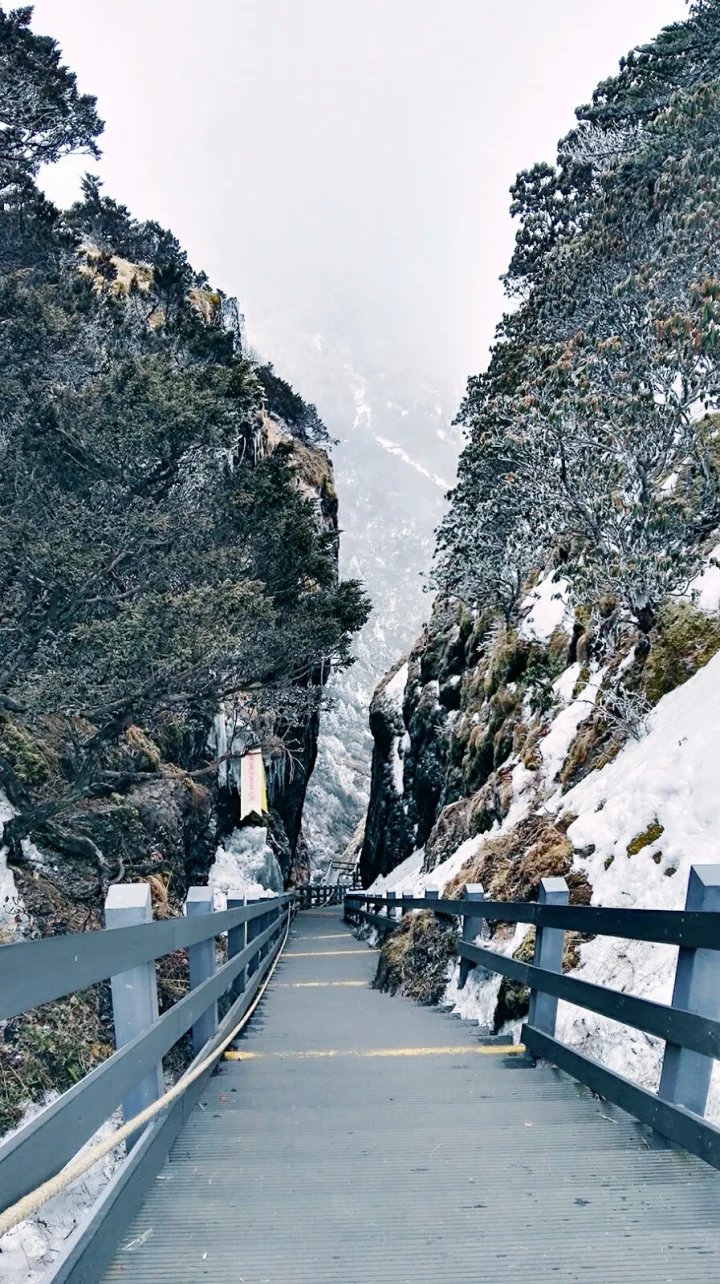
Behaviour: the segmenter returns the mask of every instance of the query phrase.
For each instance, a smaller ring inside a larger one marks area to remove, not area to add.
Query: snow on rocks
[[[13,872],[7,865],[7,848],[0,845],[0,932],[12,935],[21,934],[27,929],[29,922],[22,899],[18,893]],[[16,813],[4,792],[0,789],[0,844],[4,825]]]
[[[393,738],[390,754],[391,778],[395,793],[401,796],[404,792],[403,765],[401,751],[402,739],[397,736]]]
[[[214,908],[224,909],[228,897],[239,899],[243,897],[255,898],[280,894],[283,890],[283,877],[277,858],[267,842],[267,829],[262,826],[246,826],[236,829],[217,849],[214,862],[209,872],[208,885],[212,889]]]
[[[394,868],[386,877],[380,876],[371,884],[368,891],[383,894],[387,891],[395,891],[398,895],[403,891],[412,889],[412,894],[419,897],[424,896],[427,887],[442,889],[447,882],[470,860],[475,856],[485,836],[477,836],[467,840],[458,847],[452,855],[429,871],[423,870],[424,856],[424,849],[417,849],[403,862]]]
[[[563,625],[570,626],[572,614],[568,605],[569,581],[563,577],[557,577],[555,572],[551,571],[542,578],[521,605],[521,611],[526,611],[518,633],[523,640],[547,643],[555,630]]]
[[[424,849],[418,849],[396,867],[386,876],[380,876],[369,886],[368,891],[383,894],[389,890],[399,892],[405,889],[412,889],[413,894],[420,894],[420,889],[424,889],[424,877],[421,872],[424,858]]]
[[[46,1274],[76,1228],[86,1215],[123,1161],[125,1152],[124,1143],[120,1143],[82,1176],[44,1205],[36,1216],[23,1222],[0,1238],[0,1284],[37,1284],[48,1278]],[[90,1139],[79,1153],[102,1141],[120,1126],[121,1118],[118,1111]],[[24,1126],[57,1098],[58,1094],[48,1094],[43,1104],[29,1106],[18,1127]]]
[[[717,862],[720,825],[720,741],[716,733],[720,720],[720,653],[690,679],[663,698],[648,718],[648,733],[642,740],[628,742],[614,761],[585,778],[562,798],[562,813],[577,815],[567,834],[576,849],[595,847],[585,866],[595,890],[595,902],[663,907],[683,903],[678,885],[687,879],[663,877],[670,863],[685,873],[692,862]],[[657,842],[637,854],[641,861],[627,857],[627,845],[656,820],[664,830]],[[663,859],[660,865],[646,859],[661,849]]]
[[[547,734],[539,741],[538,747],[543,759],[543,773],[548,784],[552,783],[560,772],[579,727],[590,715],[595,704],[603,680],[603,670],[598,670],[590,678],[577,697],[558,713],[554,719]],[[559,693],[565,695],[567,688],[566,675],[562,674],[554,686]],[[572,666],[566,673],[571,673],[576,666]]]
[[[563,795],[557,779],[581,724],[592,714],[607,672],[595,667],[578,693],[582,670],[578,662],[569,666],[554,683],[554,714],[537,746],[543,758],[540,771],[516,759],[508,762],[513,788],[508,815],[488,832],[463,842],[443,863],[425,872],[423,850],[416,851],[386,877],[377,879],[370,890],[423,893],[427,885],[443,885],[483,852],[483,845],[511,832],[534,809],[561,823],[574,850],[573,868],[591,883],[593,905],[676,909],[684,907],[690,865],[718,862],[720,823],[720,738],[720,652],[692,677],[663,697],[649,715],[643,738],[628,740],[614,760],[593,771]],[[598,937],[580,946],[576,975],[592,983],[666,1003],[671,1001],[678,948]],[[658,1087],[663,1042],[562,1001],[558,1011],[558,1038],[652,1090]],[[491,1028],[494,1022],[500,979],[477,968],[460,992],[456,967],[449,978],[445,999],[458,1014]],[[554,597],[558,584],[545,576],[523,622],[535,637],[545,636],[565,620],[563,603]],[[720,544],[691,590],[700,609],[713,611],[720,601],[720,570],[711,560],[720,556]],[[520,945],[527,928],[495,934],[491,947],[509,955]],[[708,1116],[720,1122],[720,1070],[716,1065],[708,1107]],[[633,651],[613,673],[614,682],[635,662]]]
[[[451,1006],[453,1012],[464,1019],[477,1021],[479,1027],[493,1032],[495,1014],[502,978],[498,975],[478,966],[469,973],[463,990],[459,989],[459,962],[453,968],[444,997],[444,1003]],[[516,924],[504,937],[493,939],[491,947],[493,951],[505,957],[510,957],[519,947],[527,931],[527,924]],[[484,923],[472,943],[479,945],[488,945],[490,935]]]
[[[385,686],[382,693],[386,701],[401,713],[407,684],[409,667],[406,661],[398,670]]]
[[[709,613],[717,613],[720,609],[720,542],[710,552],[706,565],[689,586],[688,594],[696,606]]]
[[[690,865],[718,862],[720,748],[716,731],[720,714],[720,658],[719,654],[688,681],[664,697],[649,717],[648,734],[640,741],[630,741],[614,761],[576,785],[562,800],[561,813],[577,816],[567,831],[574,848],[588,854],[576,857],[575,866],[586,873],[593,887],[592,904],[626,907],[679,909],[684,906]],[[599,937],[582,947],[578,977],[665,1003],[671,1000],[677,948]],[[662,1042],[563,1002],[559,1005],[558,1036],[647,1087],[657,1088],[662,1057]],[[720,1077],[716,1066],[708,1112],[711,1118],[720,1119]]]
[[[487,834],[464,843],[451,857],[426,875],[422,871],[422,852],[415,853],[374,891],[413,885],[418,893],[429,883],[443,884],[492,837],[511,830],[531,807],[540,805],[554,816],[571,820],[567,833],[575,851],[574,868],[586,875],[593,887],[592,904],[608,906],[675,909],[684,907],[689,869],[693,863],[717,863],[720,826],[720,744],[716,729],[720,722],[720,653],[690,679],[663,698],[649,716],[646,736],[627,742],[614,761],[591,773],[564,796],[557,790],[544,803],[536,791],[537,778],[518,763],[513,769],[513,802],[506,820]],[[587,981],[666,1003],[671,1001],[677,954],[676,947],[598,937],[580,947],[580,962],[575,974]],[[662,1058],[663,1042],[561,1001],[558,1014],[558,1037],[647,1087],[657,1089]],[[572,700],[580,669],[572,665],[554,685],[560,701],[567,701],[540,742],[546,787],[551,789],[578,728],[596,700],[602,680],[601,670],[592,674],[583,691]],[[457,969],[450,977],[445,997],[458,1014],[492,1027],[500,979],[479,970],[470,976],[463,991],[457,989]],[[709,1117],[720,1120],[720,1070],[715,1069],[708,1110]],[[493,942],[492,948],[509,955],[520,944],[525,928]]]

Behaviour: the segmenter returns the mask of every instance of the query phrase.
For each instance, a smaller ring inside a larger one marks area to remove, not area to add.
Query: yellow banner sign
[[[241,759],[240,784],[240,820],[251,814],[262,814],[268,811],[266,779],[264,765],[261,750],[249,750]]]

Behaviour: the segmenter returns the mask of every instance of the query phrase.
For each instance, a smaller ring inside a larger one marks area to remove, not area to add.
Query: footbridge
[[[128,1152],[86,1222],[77,1229],[46,1281],[194,1284],[211,1280],[247,1284],[415,1284],[427,1281],[498,1283],[519,1276],[549,1284],[717,1281],[720,1251],[720,1130],[704,1117],[714,1063],[720,1056],[720,867],[694,867],[683,912],[570,907],[564,880],[545,880],[537,903],[488,902],[481,887],[467,887],[462,900],[444,900],[431,888],[425,896],[364,894],[331,887],[211,910],[207,888],[191,889],[184,918],[151,922],[148,888],[142,883],[111,888],[104,930],[0,947],[0,1015],[3,1019],[110,978],[118,1050],[0,1146],[0,1234],[41,1208],[122,1137]],[[477,1025],[372,989],[377,956],[358,928],[378,941],[418,911],[431,911],[456,930],[462,985],[475,967],[530,986],[530,1011],[518,1043],[483,1033]],[[674,1000],[668,1005],[604,988],[561,972],[566,931],[678,946]],[[664,1042],[664,1059],[657,1093],[644,1089],[556,1038],[557,1001],[571,1002]],[[154,960],[179,949],[187,949],[190,991],[159,1016]],[[487,923],[524,923],[536,927],[534,961],[522,964],[485,944]],[[193,1042],[189,1068],[175,1086],[165,1085],[161,1060],[184,1035]],[[107,1141],[96,1141],[99,1127],[121,1110],[126,1123]]]

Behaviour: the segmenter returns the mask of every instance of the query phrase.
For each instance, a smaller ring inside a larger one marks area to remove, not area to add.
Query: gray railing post
[[[470,944],[478,933],[477,925],[481,920],[465,914],[462,920],[461,940]],[[463,895],[463,900],[481,902],[485,899],[484,889],[481,884],[465,884]],[[470,971],[473,965],[468,959],[460,958],[458,986],[459,990],[464,988]]]
[[[430,900],[438,900],[440,897],[440,888],[434,885],[428,885],[425,889],[425,899]]]
[[[156,971],[154,960],[127,970],[111,978],[111,987],[116,1048],[120,1049],[133,1038],[147,1029],[159,1018]],[[109,929],[136,925],[152,921],[151,889],[148,883],[111,885],[105,901],[105,925]],[[155,1069],[137,1084],[126,1096],[122,1103],[123,1118],[127,1122],[159,1098],[164,1090],[162,1062]],[[130,1136],[126,1142],[128,1151],[138,1139],[140,1133]]]
[[[227,935],[227,943],[228,961],[242,951],[248,942],[248,927],[255,925],[245,922],[236,927],[229,929]],[[231,998],[234,1002],[240,996],[246,987],[246,977],[249,973],[249,968],[244,968],[234,980],[231,989]],[[240,908],[248,904],[247,897],[236,898],[227,897],[227,910]]]
[[[209,938],[188,948],[189,986],[191,991],[215,973],[215,942],[213,936]],[[213,1037],[217,1030],[217,1004],[215,1000],[192,1027],[193,1052],[197,1053]],[[212,912],[212,894],[210,888],[201,886],[189,888],[185,904],[187,918]]]
[[[564,947],[564,929],[552,928],[537,926],[533,961],[535,966],[561,973]],[[528,1024],[553,1037],[555,1033],[558,1001],[556,997],[537,990],[531,990]],[[550,877],[542,880],[538,899],[541,905],[566,905],[569,899],[569,890],[565,879],[560,877]]]
[[[402,896],[406,898],[409,897],[414,897],[414,888],[404,888],[402,894]],[[412,912],[411,907],[403,907],[402,912],[402,916],[408,913]]]
[[[395,907],[396,895],[395,891],[387,890],[386,894],[387,908],[387,918],[394,921],[395,915]]]
[[[259,915],[246,923],[246,944],[249,946],[261,933],[263,929],[262,924],[266,915]],[[260,961],[259,951],[248,962],[245,974],[248,981],[253,974],[257,971],[260,965]],[[246,904],[250,905],[259,903],[263,898],[256,897],[255,899],[246,899]]]
[[[720,951],[700,948],[696,949],[680,947],[678,956],[672,1001],[672,1006],[717,1020],[720,1016]],[[665,1051],[659,1089],[659,1097],[703,1116],[705,1112],[714,1059],[668,1042]],[[690,870],[686,898],[686,911],[720,912],[720,865],[693,865]]]

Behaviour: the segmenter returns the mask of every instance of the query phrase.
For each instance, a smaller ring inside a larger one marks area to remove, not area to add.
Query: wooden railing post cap
[[[693,910],[701,908],[720,908],[720,864],[693,864],[690,868],[688,882],[686,905],[686,910]]]
[[[564,877],[546,877],[541,880],[540,889],[540,900],[555,899],[569,896],[569,887]]]
[[[202,906],[203,908],[212,906],[212,892],[210,887],[206,886],[193,886],[188,889],[185,902],[186,906],[189,912],[191,907]]]
[[[149,883],[145,882],[120,883],[110,886],[105,901],[105,911],[109,910],[115,913],[125,911],[147,911],[151,906],[151,889]]]

